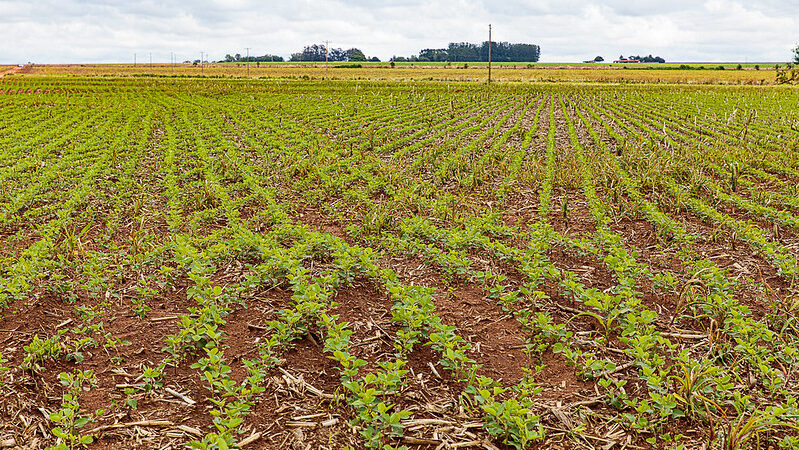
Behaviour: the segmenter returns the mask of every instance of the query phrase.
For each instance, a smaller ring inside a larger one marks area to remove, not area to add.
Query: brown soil
[[[11,302],[0,320],[0,350],[13,370],[0,373],[0,380],[7,383],[0,399],[0,442],[9,436],[31,449],[53,444],[49,414],[59,408],[65,390],[57,379],[60,372],[93,369],[98,385],[80,394],[80,405],[85,411],[106,410],[83,431],[101,427],[91,448],[181,448],[191,440],[213,431],[211,394],[201,372],[192,366],[202,354],[191,351],[165,370],[163,384],[149,392],[125,391],[141,382],[142,371],[165,360],[168,335],[179,333],[179,316],[191,314],[196,302],[187,297],[192,282],[174,262],[155,253],[147,262],[123,260],[135,244],[170,253],[166,185],[157,172],[162,161],[149,155],[137,172],[149,200],[138,206],[119,203],[113,207],[119,223],[106,223],[108,201],[122,185],[106,183],[87,199],[95,215],[76,213],[75,227],[96,221],[84,237],[82,250],[65,255],[56,271],[66,276],[67,293],[57,287],[47,266],[26,299]],[[525,279],[520,267],[479,249],[470,247],[466,253],[474,269],[503,276],[508,289],[519,289],[524,282],[537,281],[546,298],[536,301],[521,299],[513,311],[506,311],[484,286],[466,276],[448,276],[433,263],[415,255],[384,252],[377,261],[381,268],[393,269],[402,283],[432,288],[436,312],[444,324],[453,325],[470,346],[468,355],[481,365],[476,374],[490,376],[507,389],[528,375],[541,390],[533,407],[550,436],[540,448],[620,447],[648,448],[643,438],[617,422],[620,412],[605,405],[604,389],[550,347],[528,355],[525,344],[536,336],[513,316],[523,308],[547,314],[573,334],[567,343],[619,365],[631,362],[618,335],[611,333],[605,346],[594,342],[602,335],[599,320],[579,313],[589,308],[573,300],[557,282]],[[279,354],[281,361],[270,370],[239,439],[258,433],[252,448],[297,449],[363,447],[363,439],[351,424],[357,412],[347,404],[348,391],[342,386],[341,369],[325,350],[323,332],[313,326]],[[477,408],[467,408],[463,394],[468,385],[443,367],[441,355],[423,341],[410,351],[403,384],[384,400],[412,413],[405,431],[406,440],[391,443],[417,449],[473,447],[506,448],[483,428],[485,417]],[[567,238],[594,241],[597,229],[581,186],[580,168],[557,97],[537,97],[523,117],[520,110],[467,156],[474,160],[484,155],[499,136],[519,122],[521,131],[530,127],[538,102],[545,102],[535,137],[523,161],[529,167],[545,160],[550,100],[555,102],[556,171],[549,224]],[[793,288],[765,259],[736,238],[684,211],[665,211],[700,239],[695,249],[699,257],[711,259],[737,281],[736,298],[751,308],[755,320],[766,318],[771,303],[791,297]],[[392,320],[390,295],[371,280],[359,278],[336,292],[330,312],[348,325],[351,353],[366,362],[359,374],[377,373],[380,364],[396,360],[394,339],[400,327]],[[614,202],[606,182],[616,174],[596,162],[589,133],[579,121],[575,126],[601,200],[610,206],[611,230],[622,237],[625,247],[655,274],[674,274],[681,289],[693,276],[674,254],[678,250],[649,224],[623,195]],[[260,357],[259,344],[269,337],[267,323],[292,304],[292,291],[284,284],[244,293],[244,303],[233,303],[224,320],[222,346],[232,379],[241,384],[249,374],[244,362]],[[296,224],[343,239],[349,245],[364,245],[368,238],[350,235],[348,225],[363,225],[362,203],[348,202],[332,194],[306,201],[302,193],[280,192],[279,197]],[[497,200],[496,184],[504,175],[496,171],[458,207],[467,214],[496,212],[505,225],[518,227],[521,232],[498,241],[525,249],[523,230],[540,219],[538,186],[516,187],[506,199]],[[177,202],[188,229],[199,237],[227,230],[237,221],[255,232],[270,228],[254,219],[264,206],[240,185],[235,173],[222,178],[239,216],[221,214],[213,200],[198,203],[190,194]],[[80,364],[66,359],[64,347],[55,358],[42,358],[36,370],[20,370],[33,337],[48,338],[66,332],[59,344],[80,337],[85,320],[78,307],[102,309],[103,340],[82,350]],[[573,272],[586,287],[608,292],[618,284],[602,255],[585,254],[567,245],[554,245],[545,254],[558,270]],[[644,276],[636,283],[645,307],[658,313],[657,330],[704,330],[706,323],[681,317],[680,292],[665,292]],[[332,145],[348,145],[363,135],[352,127],[361,116],[303,116],[303,110],[279,112]],[[406,158],[427,157],[428,162],[404,182],[429,180],[451,146],[472,144],[480,133],[460,137],[448,132]],[[229,145],[264,165],[273,164],[248,145],[262,136],[248,136],[260,123],[246,121],[239,117],[217,116]],[[217,261],[212,284],[226,288],[239,284],[259,261],[250,254],[226,254]],[[0,245],[0,257],[14,261],[39,238],[31,224],[5,227]],[[215,148],[206,161],[193,154],[178,161],[178,188],[192,192],[205,181],[204,169],[214,170]],[[607,375],[628,381],[627,395],[645,400],[650,392],[633,365]],[[24,219],[51,218],[54,198],[34,199]],[[491,127],[518,103],[507,102],[495,110],[471,108],[460,120],[502,112],[484,125]],[[698,442],[703,436],[688,421],[671,421],[664,431],[681,432]],[[405,168],[389,154],[361,160],[383,163],[376,171]],[[92,290],[86,274],[92,270],[107,271],[107,286]],[[393,200],[388,189],[370,195],[368,200],[382,206]],[[330,268],[330,261],[320,257],[308,263],[314,275]],[[178,148],[184,151],[217,123],[212,121]],[[163,151],[163,129],[153,135],[149,152]],[[775,239],[794,245],[796,232],[776,230]],[[143,300],[152,308],[143,319],[134,314],[132,307]],[[92,268],[88,253],[107,252],[100,269]],[[588,441],[566,436],[576,425],[584,425]],[[463,189],[457,180],[443,180],[436,191]],[[390,134],[408,123],[399,119],[380,131]],[[744,212],[729,207],[721,210],[735,218],[750,219]],[[524,134],[512,135],[506,146],[517,148]],[[439,227],[455,226],[457,218],[439,218]],[[157,236],[142,244],[135,241],[138,232]],[[367,180],[357,179],[348,188],[367,189]],[[599,137],[610,147],[613,143],[608,133],[598,128]],[[294,180],[258,181],[271,188]],[[692,346],[691,338],[674,337],[673,342]],[[106,348],[106,337],[127,341]],[[140,294],[147,278],[154,293]],[[129,398],[139,401],[134,410],[124,404]],[[352,218],[333,208],[352,208]],[[39,88],[18,90],[27,93],[45,93]],[[388,106],[368,117],[380,118]],[[388,232],[398,217],[388,218]],[[768,220],[756,223],[768,230]]]

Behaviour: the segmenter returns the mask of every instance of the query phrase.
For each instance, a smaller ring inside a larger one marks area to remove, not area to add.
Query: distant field
[[[726,69],[736,69],[739,64],[745,69],[755,69],[756,65],[759,69],[773,69],[776,64],[784,67],[785,63],[766,62],[762,63],[745,63],[729,62],[649,63],[616,64],[607,61],[600,63],[574,63],[552,62],[544,63],[538,62],[534,63],[520,62],[492,62],[492,66],[514,68],[620,68],[624,67],[639,68],[675,69],[685,65],[693,69],[706,69],[713,70],[722,65]],[[486,67],[489,63],[483,62],[396,62],[394,66],[429,67],[461,66],[465,64],[471,67]],[[326,63],[314,62],[296,62],[287,61],[283,62],[271,62],[249,63],[253,66],[257,64],[275,66],[291,65],[296,66],[322,66]],[[380,62],[329,62],[330,65],[345,64],[359,64],[365,67],[388,67],[390,63],[386,61]],[[237,65],[245,63],[230,62],[232,63],[217,63],[227,65]]]
[[[74,73],[141,74],[142,66],[37,66],[34,71],[73,76],[8,76],[0,79],[0,447],[110,448],[379,449],[699,449],[799,449],[799,108],[799,89],[769,86],[711,86],[575,83],[479,83],[297,80],[298,76],[324,77],[324,69],[269,68],[270,79],[82,77]],[[680,71],[505,69],[497,77],[529,80],[597,74],[638,83]],[[330,70],[330,76],[418,77],[483,76],[480,69],[407,69]],[[684,75],[731,76],[704,81],[738,83],[756,71],[693,71]],[[242,76],[241,68],[212,66],[206,74]],[[195,76],[200,70],[182,65],[175,71]],[[151,70],[170,75],[169,66]]]
[[[327,79],[350,80],[435,80],[477,82],[487,80],[487,68],[485,64],[468,63],[466,68],[461,64],[399,63],[394,69],[383,63],[331,63],[327,65],[316,63],[297,64],[293,63],[251,63],[248,70],[245,64],[223,63],[219,64],[207,64],[202,67],[189,64],[159,65],[106,64],[102,65],[35,65],[30,68],[30,75],[135,76],[139,75],[168,76],[254,77]],[[724,64],[725,70],[711,69],[679,69],[679,64],[664,65],[638,64],[623,65],[605,64],[577,64],[565,66],[561,64],[530,64],[506,63],[498,65],[492,69],[492,80],[499,82],[579,82],[711,84],[750,85],[773,84],[775,80],[774,65],[764,66],[759,70],[754,70],[753,65],[737,70],[737,64]],[[720,67],[717,62],[703,67]]]

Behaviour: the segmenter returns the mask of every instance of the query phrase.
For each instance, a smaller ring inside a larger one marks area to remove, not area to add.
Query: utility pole
[[[488,49],[488,84],[490,84],[491,80],[491,50],[492,46],[491,37],[491,24],[489,24],[489,28]]]
[[[200,60],[201,72],[202,73],[204,72],[203,63],[203,53],[201,50],[201,56]]]
[[[170,60],[171,70],[174,74],[174,53],[172,52],[170,52]]]
[[[152,54],[150,51],[149,56],[149,65],[151,69],[152,67]]]
[[[329,45],[329,40],[323,42],[325,42],[325,78],[329,80],[328,71],[328,65]]]
[[[246,69],[247,67],[247,77],[249,77],[249,53],[250,47],[246,47],[245,49],[247,50]]]
[[[134,63],[133,61],[134,68],[136,65],[136,58],[137,56],[135,52],[134,54]]]

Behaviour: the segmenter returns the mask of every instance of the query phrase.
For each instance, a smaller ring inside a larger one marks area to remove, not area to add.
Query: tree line
[[[352,48],[345,50],[338,48],[330,48],[329,51],[325,45],[312,44],[314,45],[305,46],[301,52],[293,53],[289,61],[304,61],[321,62],[326,61],[343,62],[347,61],[362,62],[369,61],[380,62],[380,58],[374,57],[368,58],[359,48]]]
[[[489,46],[488,40],[480,44],[476,44],[467,42],[451,43],[445,48],[434,49],[430,48],[421,50],[418,55],[413,55],[409,57],[393,56],[390,61],[401,62],[405,61],[418,62],[488,62]],[[337,62],[380,62],[379,57],[367,57],[364,52],[357,48],[344,49],[340,48],[330,48],[321,44],[312,44],[304,47],[302,51],[291,54],[289,61],[296,62],[322,62],[326,61]],[[534,44],[499,42],[491,42],[491,60],[497,62],[538,62],[540,57],[540,47]],[[222,62],[283,62],[284,58],[280,56],[267,54],[262,56],[243,56],[238,53],[234,55],[227,54]]]
[[[429,48],[421,50],[418,55],[413,55],[409,57],[395,56],[391,58],[392,61],[401,62],[488,62],[488,42],[484,41],[481,45],[466,42],[456,43],[449,43],[448,47],[435,49]],[[352,48],[345,50],[338,48],[332,48],[328,51],[325,45],[314,44],[304,47],[302,51],[291,55],[290,61],[304,61],[321,62],[326,60],[336,62],[352,61],[357,62],[380,62],[380,58],[374,57],[368,58],[359,48]],[[540,46],[533,44],[498,42],[491,42],[491,60],[498,62],[538,62],[540,57]],[[243,56],[238,53],[234,55],[227,54],[222,62],[285,62],[282,56],[266,54],[261,56]],[[619,60],[637,60],[647,63],[665,63],[665,59],[659,56],[650,55],[644,56],[628,56],[620,55]],[[793,63],[799,64],[799,46],[792,49]],[[593,60],[598,63],[605,60],[599,56]]]
[[[450,43],[447,48],[432,49],[430,48],[421,50],[418,54],[408,58],[400,57],[395,57],[391,60],[398,61],[443,62],[488,62],[489,46],[488,41],[484,41],[481,45],[466,42]],[[497,62],[537,62],[540,58],[540,46],[533,44],[501,42],[491,42],[491,60]]]
[[[243,56],[238,53],[234,55],[226,54],[225,59],[219,62],[284,62],[284,58],[280,56],[267,54],[260,56]]]
[[[640,61],[644,63],[665,63],[665,59],[659,56],[654,56],[650,54],[650,55],[642,57],[640,56],[633,56],[625,57],[621,54],[619,58],[621,60],[636,60]]]
[[[401,62],[407,61],[414,62],[488,62],[489,44],[485,40],[481,45],[466,42],[450,43],[447,48],[421,50],[418,55],[413,55],[409,57],[393,56],[390,61]],[[368,61],[381,62],[378,57],[367,57],[359,48],[352,48],[345,50],[338,48],[327,49],[326,45],[314,44],[303,47],[303,51],[291,54],[290,61],[301,61],[322,62],[326,60],[336,62],[364,62]],[[537,62],[540,58],[540,46],[533,44],[501,42],[491,42],[491,60],[497,62]]]

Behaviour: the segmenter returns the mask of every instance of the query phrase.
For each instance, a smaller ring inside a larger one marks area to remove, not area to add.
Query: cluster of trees
[[[788,63],[786,69],[780,70],[779,66],[776,66],[777,71],[776,80],[778,84],[799,84],[799,45],[792,50],[793,54],[792,63]],[[796,67],[793,67],[795,63]]]
[[[447,48],[421,50],[418,55],[407,57],[395,56],[390,59],[397,62],[488,62],[489,44],[487,40],[479,44],[475,44],[466,42],[450,43]],[[296,62],[300,61],[317,62],[329,61],[334,62],[381,62],[378,57],[367,57],[359,48],[352,48],[345,50],[338,48],[328,48],[324,45],[318,44],[313,44],[304,47],[301,52],[292,53],[289,61]],[[532,44],[501,42],[491,42],[491,60],[497,62],[538,62],[540,57],[540,46]],[[284,62],[283,57],[275,55],[252,56],[248,57],[237,54],[233,55],[227,54],[222,62]]]
[[[650,55],[642,57],[640,56],[633,56],[625,57],[622,55],[618,58],[621,60],[638,60],[645,63],[665,63],[665,59],[659,56],[654,56],[650,54]]]
[[[253,56],[247,57],[237,53],[232,56],[230,54],[226,54],[225,58],[222,62],[284,62],[284,58],[280,56],[274,55],[266,54],[262,56]]]
[[[417,56],[415,55],[408,58],[402,57],[392,57],[393,61],[401,62],[406,61],[417,62],[488,62],[489,41],[484,41],[481,45],[466,42],[456,43],[449,43],[448,48],[432,49],[422,49]],[[506,42],[491,42],[491,60],[498,62],[537,62],[540,57],[540,49],[539,45],[519,43],[513,44]]]
[[[369,58],[358,48],[352,48],[345,50],[338,48],[332,48],[328,50],[325,45],[314,44],[309,46],[305,46],[302,52],[293,53],[289,61],[307,61],[322,62],[326,60],[337,62],[347,61],[360,62],[370,61],[379,62],[379,58],[375,57]]]

